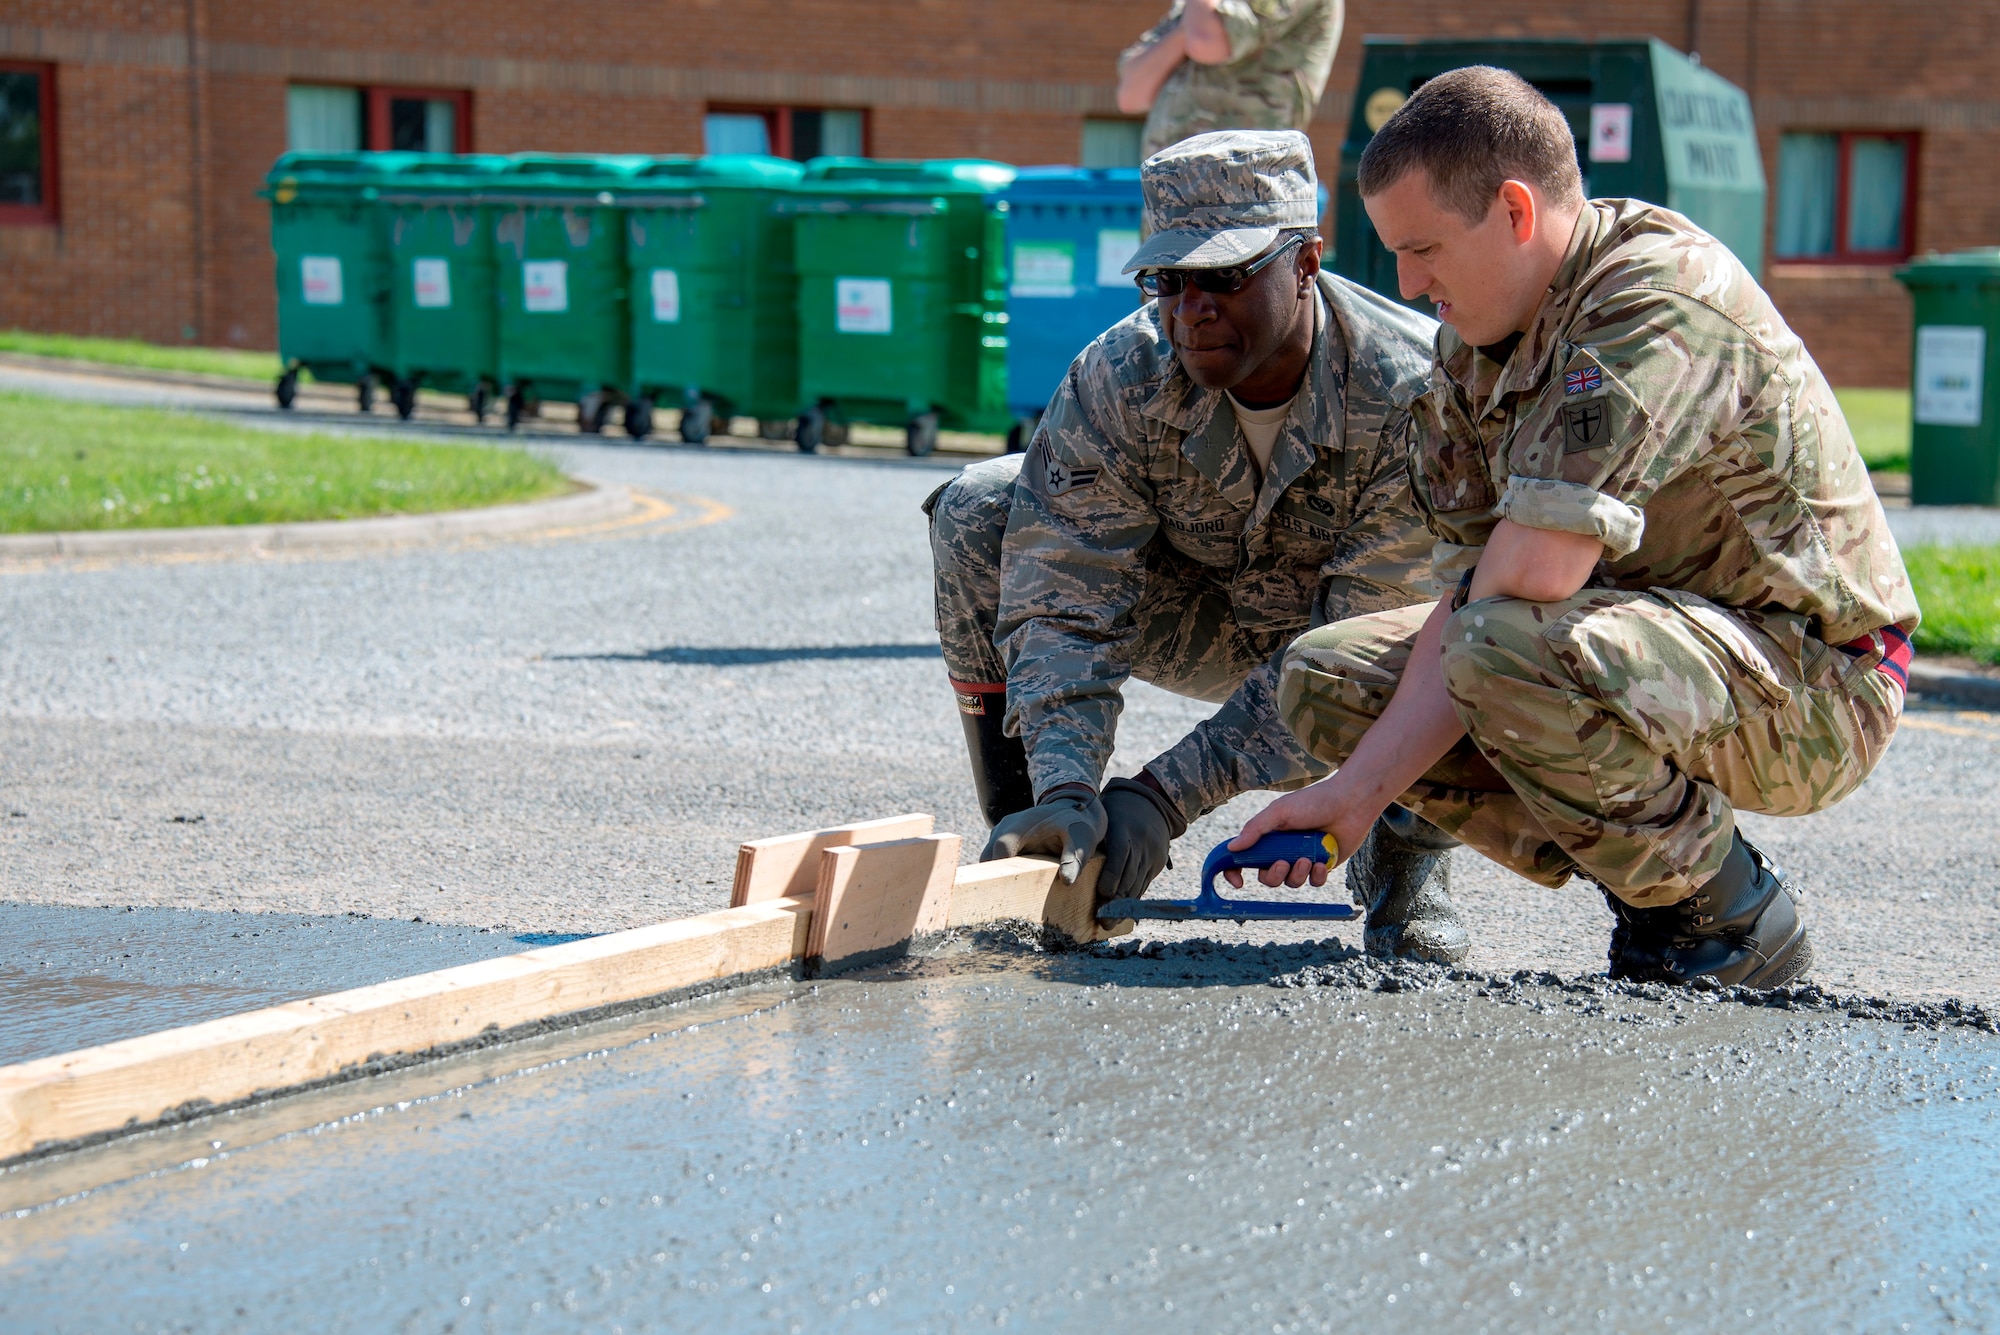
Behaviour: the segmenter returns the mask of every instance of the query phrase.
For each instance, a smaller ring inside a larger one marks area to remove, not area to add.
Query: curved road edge
[[[171,528],[55,532],[0,535],[0,560],[63,557],[150,556],[217,553],[325,552],[433,544],[472,539],[528,536],[550,529],[569,529],[623,519],[645,507],[629,487],[578,476],[571,479],[584,489],[548,500],[442,512],[363,519]]]

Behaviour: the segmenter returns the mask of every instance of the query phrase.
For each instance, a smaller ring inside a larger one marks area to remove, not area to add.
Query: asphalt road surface
[[[1319,927],[1152,926],[1117,953],[1051,958],[993,949],[870,979],[755,989],[535,1049],[516,1047],[0,1174],[0,1318],[19,1328],[654,1328],[1098,1328],[1139,1315],[1175,1328],[1764,1326],[1813,1329],[1992,1326],[1994,1038],[1934,1006],[1913,1029],[1846,999],[1784,1014],[1723,1001],[1570,992],[1559,982],[1600,968],[1609,919],[1594,892],[1538,890],[1461,851],[1455,872],[1476,945],[1465,981],[1370,975]],[[331,558],[17,564],[0,579],[0,1062],[586,933],[720,907],[740,840],[902,811],[930,810],[976,854],[982,834],[931,621],[921,501],[957,461],[805,457],[746,443],[700,448],[541,436],[526,446],[667,500],[671,513],[586,536]],[[2000,716],[1917,705],[1870,785],[1830,814],[1745,824],[1807,887],[1825,988],[1897,1002],[2000,1003],[1994,924],[2000,901]],[[1205,707],[1134,685],[1114,767],[1129,773],[1195,722]],[[1250,796],[1194,826],[1162,891],[1190,893],[1201,854],[1262,801]],[[253,404],[190,391],[183,404],[265,419]],[[78,378],[2,376],[105,398]],[[1512,990],[1480,982],[1519,969],[1551,972]]]

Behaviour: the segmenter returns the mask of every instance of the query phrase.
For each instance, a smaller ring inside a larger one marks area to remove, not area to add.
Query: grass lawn
[[[168,411],[83,404],[27,394],[0,393],[0,532],[116,529],[340,519],[469,508],[560,495],[569,484],[555,466],[516,449],[265,431]]]
[[[16,352],[157,370],[194,372],[274,382],[282,369],[277,354],[236,349],[152,344],[138,341],[36,333],[19,330],[0,330],[0,352]]]
[[[1914,547],[1902,552],[1924,615],[1914,641],[1920,651],[1965,655],[2000,666],[2000,547]]]
[[[1911,396],[1908,390],[1880,389],[1836,389],[1836,396],[1866,464],[1872,471],[1908,472],[1911,443]]]

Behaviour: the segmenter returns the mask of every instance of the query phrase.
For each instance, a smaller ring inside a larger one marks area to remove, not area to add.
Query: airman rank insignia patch
[[[1100,470],[1096,468],[1072,468],[1053,458],[1048,458],[1045,463],[1046,488],[1049,495],[1059,497],[1079,489],[1093,485],[1097,481]]]

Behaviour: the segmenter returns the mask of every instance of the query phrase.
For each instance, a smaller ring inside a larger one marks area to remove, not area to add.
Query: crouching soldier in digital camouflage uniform
[[[1277,654],[1308,626],[1437,597],[1429,572],[1429,538],[1410,500],[1400,425],[1427,363],[1434,322],[1319,270],[1316,185],[1307,139],[1293,130],[1199,135],[1149,159],[1141,171],[1150,237],[1128,266],[1153,301],[1094,341],[1073,363],[1027,453],[969,467],[930,498],[939,631],[992,837],[984,855],[1057,854],[1069,880],[1101,844],[1100,899],[1139,895],[1167,864],[1170,843],[1196,818],[1245,790],[1294,787],[1325,771],[1294,739],[1276,711]],[[1348,877],[1368,913],[1370,948],[1446,961],[1462,957],[1468,943],[1448,898],[1448,837],[1405,812],[1380,822]],[[1131,675],[1222,708],[1133,778],[1099,784],[1111,753],[1122,684]]]
[[[1436,536],[1436,573],[1451,599],[1347,620],[1302,636],[1283,662],[1280,706],[1307,748],[1340,769],[1324,782],[1281,798],[1245,828],[1240,845],[1273,828],[1329,829],[1346,848],[1394,801],[1525,876],[1553,887],[1578,874],[1602,887],[1614,913],[1612,976],[1774,987],[1801,975],[1812,957],[1793,887],[1737,828],[1737,809],[1794,816],[1823,810],[1856,790],[1882,756],[1899,721],[1918,609],[1884,515],[1828,383],[1750,274],[1724,246],[1675,213],[1631,200],[1583,200],[1572,138],[1561,113],[1516,75],[1476,66],[1429,81],[1375,135],[1359,164],[1360,191],[1380,238],[1396,253],[1403,293],[1435,300],[1442,320],[1429,392],[1414,404],[1413,488]],[[1324,877],[1324,866],[1269,869],[1267,883]]]

